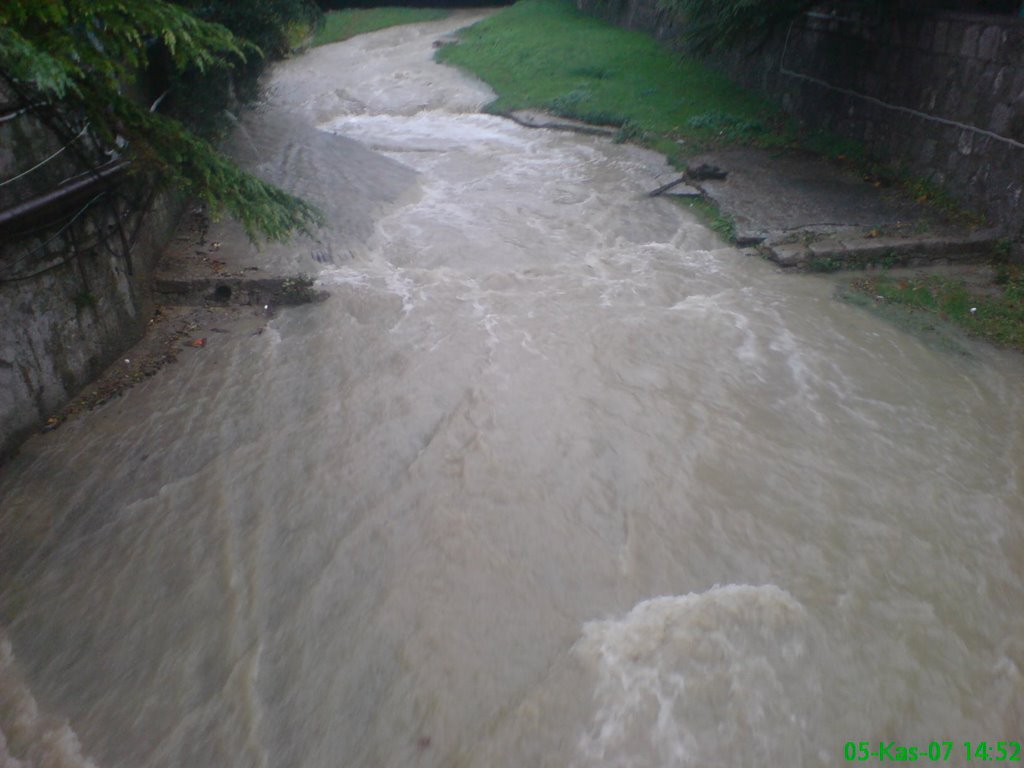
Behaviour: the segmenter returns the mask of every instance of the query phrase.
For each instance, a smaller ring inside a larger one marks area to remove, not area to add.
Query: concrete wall
[[[0,462],[10,453],[22,439],[115,360],[143,334],[151,314],[150,284],[153,267],[177,220],[181,205],[168,196],[151,197],[143,181],[129,180],[115,192],[77,202],[58,219],[41,225],[35,232],[0,238]],[[83,171],[95,150],[85,135],[55,156],[67,142],[27,113],[0,123],[0,211],[26,200]],[[121,234],[139,236],[127,260]],[[152,202],[144,219],[141,210],[145,201]]]
[[[870,154],[905,166],[910,172],[941,184],[968,206],[987,214],[1013,238],[1024,241],[1024,207],[1021,199],[1024,186],[1024,18],[978,14],[907,12],[889,16],[842,3],[825,3],[764,41],[752,41],[751,49],[717,57],[709,62],[730,74],[735,80],[772,98],[808,127],[826,129],[864,142]],[[613,17],[619,23],[650,32],[663,39],[673,40],[679,31],[671,18],[657,11],[655,0],[580,0],[581,6]]]

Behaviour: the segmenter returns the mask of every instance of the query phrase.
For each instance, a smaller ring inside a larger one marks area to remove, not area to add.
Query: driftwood
[[[686,174],[688,178],[696,180],[724,180],[728,177],[728,172],[714,165],[704,163],[698,166],[688,168]]]
[[[672,188],[687,181],[687,177],[684,175],[648,193],[648,197],[654,197],[658,196]]]
[[[704,163],[698,166],[690,166],[683,175],[676,179],[648,193],[648,197],[656,197],[673,188],[683,183],[692,181],[715,180],[723,180],[727,178],[728,172],[716,166]]]

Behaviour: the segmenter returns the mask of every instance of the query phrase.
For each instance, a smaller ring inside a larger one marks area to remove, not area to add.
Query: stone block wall
[[[87,195],[47,221],[32,224],[28,231],[7,232],[0,239],[0,462],[28,435],[141,337],[151,316],[151,279],[153,268],[177,220],[181,204],[169,196],[152,196],[142,180],[124,180],[115,191]],[[0,210],[7,210],[81,174],[96,159],[87,135],[78,136],[73,146],[30,113],[11,115],[0,123]],[[126,259],[123,236],[136,240]]]
[[[897,14],[864,11],[863,7],[839,2],[822,4],[763,41],[752,41],[750,48],[715,57],[710,63],[731,75],[737,81],[773,99],[808,128],[825,129],[863,142],[871,155],[902,166],[911,173],[939,183],[969,207],[987,215],[1014,240],[1024,240],[1024,19],[1003,15],[905,11]],[[656,0],[625,0],[619,3],[581,0],[581,5],[613,17],[618,22],[672,41],[679,31],[671,18],[657,11]]]

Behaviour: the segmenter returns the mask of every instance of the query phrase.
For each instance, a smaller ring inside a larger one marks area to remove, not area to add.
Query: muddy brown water
[[[213,342],[101,410],[29,443],[0,479],[0,764],[7,766],[798,766],[843,766],[846,741],[956,742],[950,765],[963,764],[962,741],[1021,740],[1024,717],[1024,503],[1021,492],[1024,422],[1021,358],[984,347],[938,348],[834,299],[828,279],[787,274],[729,248],[674,203],[643,197],[667,171],[658,156],[605,140],[529,129],[477,111],[491,97],[480,84],[431,62],[432,40],[476,17],[464,13],[454,20],[384,31],[318,50],[276,69],[267,106],[246,120],[237,151],[260,172],[320,201],[332,223],[317,241],[265,249],[258,257],[281,268],[316,270],[329,301],[280,313],[263,334]]]

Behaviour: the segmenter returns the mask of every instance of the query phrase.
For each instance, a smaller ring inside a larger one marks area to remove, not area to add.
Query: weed
[[[996,263],[1003,264],[1008,262],[1012,253],[1012,241],[1005,237],[998,240],[993,247],[993,259]]]
[[[805,270],[810,272],[829,273],[844,270],[849,271],[878,269],[887,270],[899,266],[902,262],[901,258],[893,251],[889,251],[879,257],[853,253],[840,258],[829,256],[814,257],[805,264]]]
[[[934,315],[959,327],[972,334],[997,344],[1010,346],[1024,350],[1024,272],[1020,267],[1007,266],[1002,274],[1002,291],[989,291],[973,290],[961,279],[934,275],[909,278],[896,278],[886,275],[874,276],[857,280],[852,283],[850,290],[879,302],[895,304],[915,311]]]
[[[908,194],[918,202],[928,204],[948,219],[966,225],[978,225],[983,223],[984,218],[976,213],[965,209],[960,201],[955,198],[943,187],[929,180],[913,176],[905,168],[897,168],[891,175],[892,183],[900,187]]]
[[[899,262],[899,258],[894,251],[888,251],[873,264],[873,266],[877,266],[885,269],[890,269],[896,266]]]
[[[555,97],[546,103],[546,109],[554,114],[564,117],[575,118],[582,112],[581,107],[592,98],[592,94],[587,88],[576,88],[564,94]]]
[[[277,298],[283,303],[289,304],[310,302],[315,298],[315,294],[313,290],[314,279],[304,274],[299,274],[284,279],[281,284]]]
[[[629,120],[620,113],[602,109],[594,103],[593,94],[587,87],[580,87],[558,96],[550,100],[544,105],[547,111],[562,117],[573,119],[597,125],[614,126],[623,126]]]
[[[687,164],[684,151],[685,143],[679,140],[675,140],[669,137],[655,133],[645,132],[644,139],[644,144],[650,148],[664,155],[671,166],[680,171],[684,170]]]
[[[934,313],[916,309],[908,305],[880,298],[870,292],[867,281],[859,280],[850,285],[838,286],[834,297],[853,306],[859,307],[878,315],[893,324],[920,337],[926,342],[947,352],[958,354],[970,354],[954,324],[941,322]]]
[[[968,210],[942,186],[932,181],[916,176],[903,165],[886,164],[863,158],[858,164],[864,180],[880,188],[896,188],[920,204],[927,206],[940,217],[950,222],[966,226],[978,226],[985,223],[984,217],[973,211]]]
[[[620,127],[629,122],[628,118],[617,112],[598,109],[585,109],[580,111],[578,119],[595,125],[608,126],[616,126]]]
[[[830,257],[816,257],[809,260],[806,264],[806,270],[810,272],[821,273],[830,273],[838,271],[849,266],[841,260]]]
[[[703,223],[730,243],[736,243],[736,225],[734,220],[726,214],[722,213],[716,204],[707,198],[689,198],[680,202],[696,213]]]
[[[693,116],[686,121],[686,127],[706,132],[720,138],[725,138],[732,143],[739,142],[754,135],[763,133],[767,130],[764,124],[759,120],[745,119],[718,111],[714,111]]]
[[[620,144],[629,141],[638,140],[642,141],[645,137],[646,133],[639,125],[627,119],[620,127],[613,138],[614,143]]]

